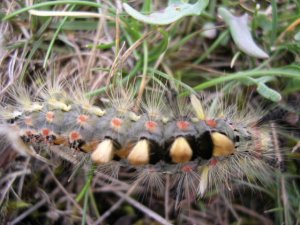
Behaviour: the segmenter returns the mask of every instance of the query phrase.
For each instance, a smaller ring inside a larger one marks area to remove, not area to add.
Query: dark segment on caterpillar
[[[91,157],[92,161],[98,164],[108,163],[112,160],[118,160],[127,159],[131,165],[137,165],[154,164],[162,161],[168,164],[183,163],[196,160],[209,159],[213,156],[226,156],[234,153],[235,147],[235,142],[239,137],[235,134],[234,129],[226,120],[222,119],[193,121],[190,117],[174,117],[166,121],[156,118],[151,117],[145,113],[138,117],[133,112],[127,111],[119,111],[113,108],[108,108],[103,116],[98,116],[84,110],[75,104],[68,107],[72,110],[66,111],[58,109],[52,109],[48,111],[37,111],[23,114],[17,118],[13,118],[14,122],[13,126],[18,126],[22,132],[21,138],[26,143],[32,144],[41,143],[52,145],[63,145],[78,150],[86,152],[92,152]],[[44,109],[49,110],[47,105]]]

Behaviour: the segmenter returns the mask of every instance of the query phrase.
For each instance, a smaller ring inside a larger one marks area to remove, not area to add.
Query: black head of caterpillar
[[[188,99],[182,99],[176,96],[169,102],[164,97],[164,91],[157,90],[146,97],[139,110],[134,109],[134,99],[132,94],[117,94],[117,98],[111,97],[105,107],[100,107],[91,102],[83,96],[73,95],[74,89],[70,95],[53,88],[42,90],[42,97],[40,101],[26,101],[26,107],[17,100],[18,107],[1,107],[4,115],[0,130],[19,152],[33,156],[37,155],[32,147],[36,145],[58,146],[64,149],[71,149],[75,152],[83,152],[90,155],[91,160],[95,165],[116,164],[139,169],[152,167],[156,173],[165,174],[182,174],[188,177],[190,173],[197,179],[191,191],[196,195],[202,196],[206,193],[208,188],[225,186],[229,189],[231,179],[256,178],[261,179],[260,171],[264,171],[264,175],[270,173],[270,167],[264,159],[274,155],[272,143],[269,132],[263,129],[250,119],[254,115],[250,113],[240,113],[241,116],[227,116],[223,105],[213,104],[203,104],[194,94]],[[212,105],[217,108],[213,110],[219,113],[212,116]],[[237,110],[234,114],[240,114]],[[12,124],[5,121],[12,121]],[[4,130],[8,130],[7,135]]]

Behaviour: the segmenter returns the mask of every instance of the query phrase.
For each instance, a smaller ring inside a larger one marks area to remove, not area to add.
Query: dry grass
[[[293,224],[300,224],[299,164],[299,148],[291,151],[299,140],[299,81],[295,77],[300,74],[299,61],[300,47],[294,36],[299,30],[299,18],[300,6],[297,1],[278,1],[277,6],[277,14],[271,14],[272,6],[266,1],[260,4],[268,19],[276,19],[277,24],[261,19],[255,12],[251,14],[256,24],[251,24],[257,30],[255,38],[261,41],[261,46],[270,51],[270,58],[264,61],[252,58],[240,52],[229,38],[226,26],[216,15],[216,6],[225,6],[235,8],[237,13],[256,11],[254,5],[245,1],[211,1],[205,14],[199,17],[188,17],[163,28],[142,24],[129,17],[122,9],[121,1],[100,1],[103,6],[101,10],[88,4],[63,4],[47,6],[22,13],[0,23],[0,100],[5,104],[9,101],[6,97],[10,87],[18,82],[31,87],[34,79],[36,83],[43,82],[35,77],[52,77],[72,83],[82,82],[87,89],[87,95],[103,101],[101,94],[109,91],[108,87],[123,82],[125,87],[134,82],[133,88],[137,95],[136,105],[140,104],[142,94],[155,82],[186,92],[192,89],[201,91],[212,86],[212,92],[217,89],[226,94],[236,87],[242,95],[236,98],[241,105],[247,104],[244,99],[250,93],[251,101],[271,109],[274,104],[258,95],[253,84],[249,85],[242,77],[258,78],[263,76],[276,77],[269,85],[282,94],[283,100],[274,106],[275,110],[268,114],[273,120],[279,120],[280,124],[273,125],[273,135],[278,136],[274,126],[283,126],[291,132],[284,132],[279,138],[275,137],[276,145],[286,145],[284,156],[284,173],[279,175],[274,186],[265,188],[259,185],[237,185],[231,192],[230,201],[227,195],[218,194],[213,191],[205,198],[191,202],[187,200],[180,202],[181,208],[177,209],[176,186],[167,177],[165,192],[159,193],[154,197],[143,193],[143,186],[132,180],[137,174],[114,165],[96,169],[91,165],[85,164],[86,160],[82,153],[73,158],[68,154],[64,155],[60,149],[53,149],[48,153],[55,166],[50,166],[35,159],[18,156],[7,143],[2,143],[0,163],[0,223],[19,224],[164,224]],[[34,1],[16,1],[2,0],[1,5],[0,18],[32,5]],[[203,24],[207,22],[213,22],[218,33],[213,39],[203,38]],[[142,8],[142,0],[129,3],[136,8]],[[162,8],[160,1],[153,1],[153,8]],[[296,107],[290,106],[293,101],[298,102]],[[117,179],[116,171],[120,171],[119,175],[121,179]],[[287,71],[284,66],[293,66]]]

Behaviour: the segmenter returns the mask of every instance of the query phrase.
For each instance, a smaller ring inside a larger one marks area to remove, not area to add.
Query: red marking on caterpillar
[[[215,166],[217,165],[218,161],[217,159],[211,159],[210,161],[210,165]]]
[[[213,128],[215,128],[217,125],[216,121],[212,119],[208,120],[205,121],[207,125]]]
[[[74,141],[82,139],[81,138],[81,137],[80,133],[76,131],[72,131],[69,136],[70,142],[74,142]]]
[[[183,130],[187,130],[190,126],[190,123],[186,121],[178,121],[176,124],[179,129],[185,131]]]
[[[37,137],[39,136],[36,131],[32,130],[25,130],[23,135],[21,135],[21,139],[22,138],[24,142],[28,142],[37,143],[40,141],[40,138]]]
[[[26,116],[24,120],[24,123],[28,126],[33,126],[33,121],[31,117],[30,116]]]
[[[123,120],[119,118],[113,118],[111,121],[111,126],[115,129],[117,130],[120,129],[123,123]]]
[[[88,121],[89,117],[90,116],[84,115],[79,115],[77,119],[77,123],[81,125],[82,125]]]
[[[51,132],[49,129],[45,128],[46,129],[42,129],[42,135],[44,136],[48,136],[52,133]]]
[[[145,124],[146,129],[151,132],[153,132],[157,129],[158,125],[156,122],[152,121],[147,121]]]
[[[195,169],[193,167],[189,165],[184,165],[186,166],[183,166],[181,170],[184,172],[191,172]]]
[[[46,118],[47,122],[52,123],[55,117],[55,116],[54,112],[50,111],[49,111],[47,112],[46,113]]]
[[[25,135],[29,136],[37,134],[36,133],[36,132],[32,130],[26,130],[25,133]]]

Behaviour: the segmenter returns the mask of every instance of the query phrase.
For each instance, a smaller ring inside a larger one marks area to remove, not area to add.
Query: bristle
[[[208,179],[209,171],[209,167],[207,166],[203,166],[199,172],[201,173],[200,177],[200,181],[198,189],[198,195],[201,197],[203,197],[206,192],[208,185],[209,181]]]
[[[17,111],[14,107],[10,106],[1,106],[0,104],[0,121],[3,120],[8,120],[16,118],[22,115],[23,113],[22,111],[18,110]]]
[[[8,93],[11,99],[14,103],[15,108],[24,112],[31,112],[40,111],[43,107],[42,103],[32,101],[35,100],[35,97],[31,95],[31,90],[27,88],[25,88],[21,83],[17,83],[13,86],[9,88]]]
[[[128,113],[133,108],[134,104],[134,100],[133,99],[134,97],[133,88],[125,89],[121,86],[116,90],[110,95],[110,102],[112,107],[118,112],[122,114]]]
[[[200,101],[195,95],[191,95],[190,101],[191,99],[191,104],[197,116],[200,120],[205,120],[205,115],[202,105]]]
[[[150,161],[150,148],[148,140],[144,139],[138,141],[131,151],[127,158],[130,164],[135,165],[145,165],[149,163]]]
[[[35,80],[39,81],[38,85],[37,83],[37,88],[39,91],[39,97],[43,98],[46,102],[47,101],[50,99],[54,99],[57,101],[64,102],[68,100],[68,98],[65,89],[67,82],[68,81],[64,80],[60,77],[55,77],[47,76],[46,80],[45,81],[43,77],[37,77]]]
[[[144,101],[142,101],[141,107],[143,112],[146,113],[149,119],[150,120],[154,120],[161,119],[164,115],[165,108],[166,106],[164,100],[164,93],[159,90],[158,87],[154,87],[146,96]]]
[[[20,132],[18,128],[19,127],[12,126],[8,126],[0,125],[0,134],[1,136],[5,136],[9,142],[12,146],[12,148],[16,151],[21,155],[26,156],[30,156],[35,158],[41,161],[50,165],[52,165],[52,163],[47,159],[41,156],[36,153],[32,146],[29,146],[23,142],[23,141],[20,137]]]
[[[54,78],[50,76],[48,78],[48,75],[46,81],[43,80],[45,79],[41,77],[37,77],[36,80],[40,82],[37,86],[39,97],[43,99],[45,103],[46,104],[52,109],[56,109],[68,112],[69,111],[71,110],[70,99],[68,95],[65,90],[66,86],[66,81],[61,78],[58,77]]]
[[[6,136],[6,137],[13,146],[13,147],[19,154],[27,156],[31,156],[35,155],[35,152],[32,152],[32,149],[23,142],[20,137],[20,132],[17,126],[9,126],[1,125],[0,130],[0,132],[1,134]]]
[[[139,185],[140,189],[139,193],[140,192],[144,195],[150,195],[150,200],[154,194],[157,197],[161,195],[164,191],[165,186],[163,178],[163,174],[159,172],[160,171],[153,167],[144,167],[138,170],[138,175],[136,179],[135,183]]]
[[[169,153],[173,163],[182,163],[190,161],[192,157],[193,153],[193,152],[189,144],[185,138],[183,137],[179,137],[175,139],[170,149],[170,153]]]
[[[118,179],[119,174],[121,166],[120,163],[119,163],[115,161],[110,161],[110,162],[103,164],[99,164],[97,167],[97,172],[103,173],[104,174],[112,178],[111,180],[116,179]]]
[[[104,115],[105,114],[105,110],[101,109],[99,106],[95,106],[94,104],[95,102],[95,98],[90,97],[90,98],[87,97],[85,93],[89,92],[86,90],[88,90],[82,82],[83,81],[78,81],[80,82],[76,82],[69,88],[71,93],[70,94],[71,97],[73,102],[77,105],[78,105],[85,111],[89,113],[100,117]]]
[[[94,150],[91,156],[92,161],[97,164],[102,164],[110,162],[113,158],[114,154],[114,150],[113,141],[110,139],[106,139],[104,140],[98,144],[97,148]]]
[[[177,196],[176,197],[176,208],[180,207],[180,204],[181,200],[185,199],[189,202],[193,201],[195,198],[197,194],[197,189],[200,181],[200,177],[197,170],[196,172],[194,166],[190,165],[186,165],[181,168],[181,172],[178,176],[177,174],[177,179],[174,179],[176,187]]]
[[[187,98],[182,97],[178,97],[177,100],[178,109],[177,113],[176,111],[177,110],[173,111],[173,116],[179,118],[191,117],[193,115],[192,110],[193,112],[191,105],[189,103],[189,99]]]

